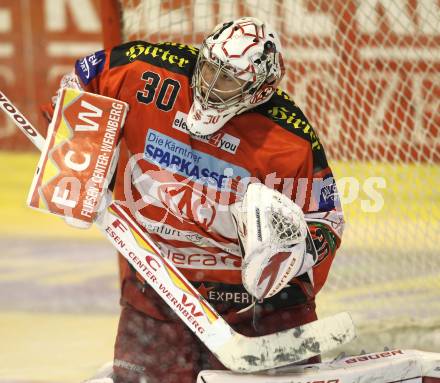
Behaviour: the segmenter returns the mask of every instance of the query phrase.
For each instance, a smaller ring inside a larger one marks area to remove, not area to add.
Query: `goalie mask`
[[[237,20],[224,23],[216,27],[211,35],[206,38],[201,47],[192,80],[192,86],[194,90],[194,100],[188,115],[187,123],[190,132],[196,135],[210,135],[217,131],[234,116],[265,102],[269,100],[283,76],[284,70],[281,52],[281,44],[275,31],[258,19],[250,17],[245,17]]]

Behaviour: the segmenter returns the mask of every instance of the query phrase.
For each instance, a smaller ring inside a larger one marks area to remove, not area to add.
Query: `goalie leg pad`
[[[304,383],[309,382],[324,383],[351,383],[355,382],[366,383],[372,382],[383,383],[409,382],[414,383],[440,383],[440,354],[411,350],[395,350],[357,356],[352,356],[331,362],[302,366],[287,367],[257,374],[238,374],[228,371],[202,371],[199,375],[197,383],[286,383],[299,382]]]

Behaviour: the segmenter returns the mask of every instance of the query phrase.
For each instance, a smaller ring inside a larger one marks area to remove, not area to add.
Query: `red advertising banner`
[[[48,138],[41,155],[37,171],[34,178],[28,199],[29,206],[51,213],[69,218],[72,223],[79,224],[78,221],[85,223],[82,227],[89,227],[96,216],[98,207],[112,176],[112,164],[117,154],[116,149],[119,135],[128,110],[128,105],[123,102],[109,98],[73,89],[63,89],[57,103],[53,120],[49,127]]]
[[[72,71],[75,60],[102,48],[101,25],[98,0],[2,0],[0,4],[0,87],[28,118],[45,136],[47,123],[40,115],[39,110],[40,105],[49,102],[57,90],[60,78],[64,74]],[[0,114],[0,149],[13,150],[31,149],[32,145],[14,126],[5,115]]]
[[[228,18],[252,15],[270,22],[280,34],[283,46],[287,75],[282,85],[304,111],[324,142],[330,159],[371,161],[440,163],[440,0],[404,0],[398,1],[376,0],[284,0],[262,1],[248,1],[190,0],[182,1],[122,0],[3,0],[0,5],[0,87],[35,124],[44,129],[46,123],[38,122],[38,104],[47,103],[57,88],[60,76],[72,69],[74,61],[102,48],[101,25],[100,15],[106,19],[106,38],[117,35],[118,21],[121,14],[119,5],[123,3],[124,38],[147,38],[150,42],[175,41],[200,45],[204,36],[218,23]],[[0,115],[0,149],[30,148],[24,138],[17,134],[13,125]],[[108,9],[113,9],[112,17],[108,17]],[[110,44],[117,44],[114,36]]]

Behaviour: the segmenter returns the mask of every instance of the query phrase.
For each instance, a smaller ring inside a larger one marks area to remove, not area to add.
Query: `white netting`
[[[284,48],[287,73],[283,86],[305,113],[319,134],[337,178],[348,223],[343,242],[329,280],[319,299],[321,314],[344,310],[352,312],[359,327],[367,333],[387,332],[387,338],[361,337],[360,346],[378,348],[382,346],[423,348],[437,351],[440,347],[440,181],[440,137],[440,0],[249,0],[245,1],[211,0],[159,1],[145,0],[141,1],[123,1],[124,40],[142,38],[151,41],[175,41],[199,45],[205,33],[225,19],[243,16],[256,16],[271,23],[280,34]]]
[[[301,222],[304,222],[303,215],[299,207],[297,211],[297,209],[288,198],[280,193],[276,193],[272,197],[271,209],[268,213],[271,223],[270,227],[271,233],[271,238],[275,239],[280,248],[286,248],[297,244],[307,236],[307,230],[304,226],[305,230],[301,230]]]

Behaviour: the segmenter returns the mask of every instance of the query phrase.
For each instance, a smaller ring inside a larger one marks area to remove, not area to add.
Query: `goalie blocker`
[[[45,142],[28,197],[28,205],[33,208],[64,217],[69,224],[82,228],[89,228],[96,217],[103,196],[113,175],[118,156],[118,140],[128,109],[128,103],[75,89],[66,88],[61,90],[56,104],[53,118],[48,130],[48,138]]]

